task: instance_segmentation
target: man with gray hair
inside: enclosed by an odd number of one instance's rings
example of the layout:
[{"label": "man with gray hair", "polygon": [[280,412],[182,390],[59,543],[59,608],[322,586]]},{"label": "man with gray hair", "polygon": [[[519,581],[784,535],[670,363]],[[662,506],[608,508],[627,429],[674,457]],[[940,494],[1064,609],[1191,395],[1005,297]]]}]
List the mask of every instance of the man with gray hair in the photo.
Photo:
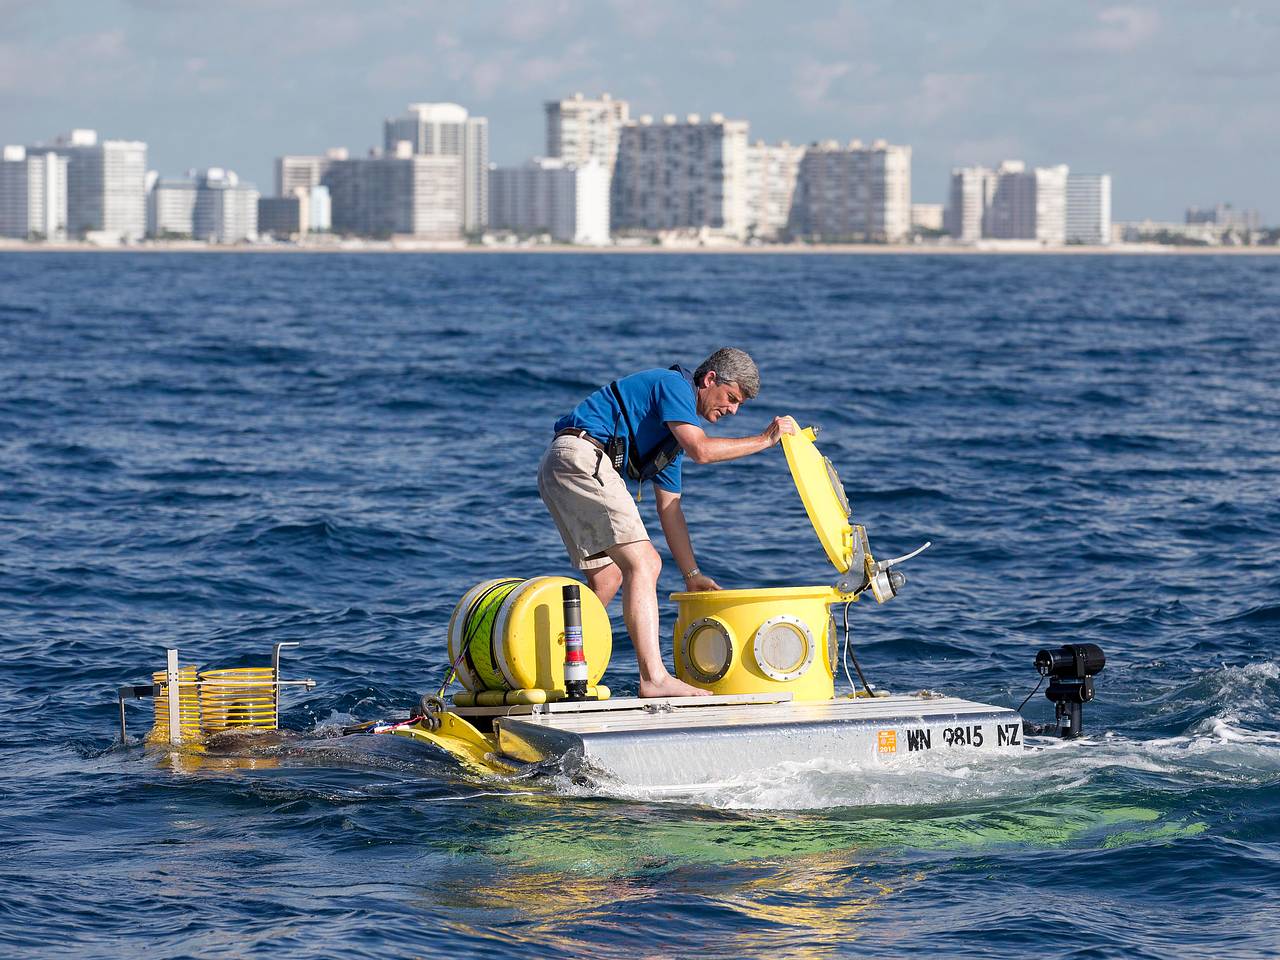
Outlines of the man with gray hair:
[{"label": "man with gray hair", "polygon": [[[558,528],[574,566],[583,571],[590,587],[606,607],[623,586],[624,619],[638,658],[641,697],[705,695],[667,672],[659,647],[657,584],[662,560],[651,543],[637,506],[645,481],[652,481],[659,520],[672,555],[690,591],[720,590],[720,586],[698,568],[681,505],[681,465],[685,456],[699,464],[737,459],[771,447],[797,427],[791,417],[776,417],[760,434],[736,438],[708,437],[698,423],[736,414],[741,404],[757,395],[760,384],[758,368],[745,351],[727,347],[716,351],[692,373],[680,366],[642,371],[615,381],[591,394],[554,425],[555,435],[540,464],[538,489]],[[636,500],[627,492],[627,477],[639,483]]]}]

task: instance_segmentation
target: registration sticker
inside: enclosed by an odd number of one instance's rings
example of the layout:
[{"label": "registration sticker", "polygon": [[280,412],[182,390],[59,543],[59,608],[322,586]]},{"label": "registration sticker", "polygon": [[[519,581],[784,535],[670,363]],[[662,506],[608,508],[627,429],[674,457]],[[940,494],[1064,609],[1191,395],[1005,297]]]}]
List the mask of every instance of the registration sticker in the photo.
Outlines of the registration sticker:
[{"label": "registration sticker", "polygon": [[877,742],[877,748],[879,753],[897,753],[897,735],[896,730],[890,729],[878,731]]}]

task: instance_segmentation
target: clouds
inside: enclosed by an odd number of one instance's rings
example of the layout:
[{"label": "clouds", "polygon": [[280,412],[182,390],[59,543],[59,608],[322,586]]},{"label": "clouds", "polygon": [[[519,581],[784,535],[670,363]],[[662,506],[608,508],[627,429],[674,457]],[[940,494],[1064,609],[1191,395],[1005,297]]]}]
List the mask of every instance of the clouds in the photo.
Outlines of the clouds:
[{"label": "clouds", "polygon": [[1146,44],[1156,33],[1160,24],[1160,16],[1154,9],[1134,6],[1111,6],[1097,12],[1095,26],[1080,33],[1077,38],[1081,46],[1087,49],[1109,53],[1129,53]]},{"label": "clouds", "polygon": [[[512,90],[535,88],[552,89],[560,79],[588,74],[597,67],[590,42],[579,39],[557,49],[553,43],[544,45],[552,48],[549,52],[530,55],[517,45],[477,48],[449,30],[438,30],[421,51],[389,54],[371,64],[364,73],[366,86],[373,91],[394,91],[407,98],[430,99],[424,92],[443,84],[468,91],[473,105],[497,98]],[[527,20],[520,30],[540,32],[542,28]]]},{"label": "clouds", "polygon": [[849,73],[852,64],[839,62],[826,63],[813,60],[803,60],[794,68],[790,90],[795,99],[801,106],[810,111],[822,108],[827,103],[831,88],[835,82]]},{"label": "clouds", "polygon": [[124,30],[113,28],[87,33],[72,33],[47,44],[16,41],[0,41],[0,95],[53,100],[74,95],[79,89],[101,87],[128,89],[137,73]]}]

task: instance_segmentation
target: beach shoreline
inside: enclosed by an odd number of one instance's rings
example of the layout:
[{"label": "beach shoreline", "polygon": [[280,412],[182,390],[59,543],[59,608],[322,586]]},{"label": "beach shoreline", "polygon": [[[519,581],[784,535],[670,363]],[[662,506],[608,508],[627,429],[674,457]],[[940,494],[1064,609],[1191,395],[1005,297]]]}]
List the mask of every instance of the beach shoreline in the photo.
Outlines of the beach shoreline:
[{"label": "beach shoreline", "polygon": [[624,245],[593,247],[567,244],[509,245],[476,245],[414,241],[364,241],[309,244],[206,244],[186,241],[112,245],[75,241],[50,243],[0,240],[0,253],[93,253],[326,254],[511,254],[666,255],[681,254],[714,255],[718,254],[803,256],[814,255],[873,256],[895,255],[988,256],[1131,256],[1135,255],[1172,256],[1267,256],[1280,254],[1280,246],[1222,246],[1212,247],[1153,244],[1119,244],[1104,246],[971,245],[891,244],[805,244],[771,245],[724,244],[706,245]]}]

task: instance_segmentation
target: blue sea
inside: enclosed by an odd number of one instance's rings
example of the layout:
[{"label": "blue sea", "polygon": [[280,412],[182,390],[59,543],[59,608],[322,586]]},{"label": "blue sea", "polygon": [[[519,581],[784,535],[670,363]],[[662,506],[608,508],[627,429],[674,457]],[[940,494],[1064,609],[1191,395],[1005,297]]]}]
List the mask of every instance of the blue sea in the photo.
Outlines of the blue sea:
[{"label": "blue sea", "polygon": [[[1255,957],[1280,955],[1280,262],[1264,256],[0,254],[0,879],[0,956],[595,957]],[[971,757],[934,769],[791,763],[672,799],[556,775],[486,780],[400,738],[341,734],[358,722],[402,715],[446,673],[445,626],[458,597],[481,579],[570,573],[558,536],[535,491],[535,467],[556,418],[601,383],[641,368],[698,361],[726,343],[750,350],[763,370],[760,397],[713,429],[724,436],[757,432],[777,413],[815,424],[879,556],[901,554],[930,539],[898,600],[852,608],[854,649],[871,682],[899,693],[926,688],[1014,707],[1035,687],[1034,653],[1067,642],[1099,643],[1109,658],[1079,742],[1045,742],[1013,760]],[[701,568],[727,587],[829,584],[831,570],[776,449],[735,463],[685,468],[685,505]],[[198,666],[265,665],[273,643],[290,642],[284,673],[319,685],[286,692],[279,742],[193,757],[145,747],[151,703],[130,704],[128,742],[119,741],[115,690],[163,668],[167,646]],[[637,689],[634,656],[620,627],[606,681],[620,695]],[[668,559],[661,587],[667,660],[679,574]],[[1023,715],[1047,721],[1053,707],[1037,695]]]}]

